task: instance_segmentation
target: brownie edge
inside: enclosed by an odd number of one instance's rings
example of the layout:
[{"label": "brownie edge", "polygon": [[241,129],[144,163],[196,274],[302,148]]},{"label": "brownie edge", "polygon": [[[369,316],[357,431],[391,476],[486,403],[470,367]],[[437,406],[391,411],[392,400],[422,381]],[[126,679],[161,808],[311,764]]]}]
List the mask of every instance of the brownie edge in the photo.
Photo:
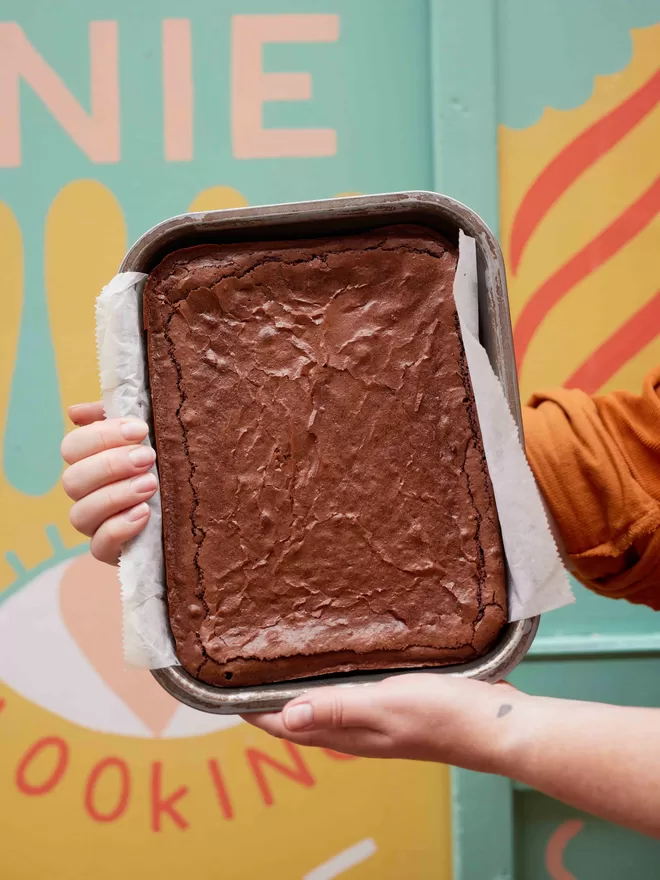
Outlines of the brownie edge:
[{"label": "brownie edge", "polygon": [[435,232],[422,227],[395,227],[319,240],[197,246],[169,254],[149,275],[143,296],[162,508],[169,616],[179,662],[193,677],[216,686],[233,687],[359,670],[385,670],[447,665],[477,658],[492,646],[506,620],[505,566],[496,511],[453,296],[457,250]]}]

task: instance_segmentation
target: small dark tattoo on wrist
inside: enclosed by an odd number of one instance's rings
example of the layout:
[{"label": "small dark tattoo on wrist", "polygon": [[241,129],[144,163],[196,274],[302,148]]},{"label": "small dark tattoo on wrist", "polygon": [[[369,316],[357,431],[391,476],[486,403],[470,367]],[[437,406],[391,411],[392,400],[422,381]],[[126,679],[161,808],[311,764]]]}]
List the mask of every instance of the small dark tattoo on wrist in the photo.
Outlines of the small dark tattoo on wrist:
[{"label": "small dark tattoo on wrist", "polygon": [[502,704],[499,709],[497,713],[497,718],[501,718],[505,716],[511,712],[514,707],[510,704]]}]

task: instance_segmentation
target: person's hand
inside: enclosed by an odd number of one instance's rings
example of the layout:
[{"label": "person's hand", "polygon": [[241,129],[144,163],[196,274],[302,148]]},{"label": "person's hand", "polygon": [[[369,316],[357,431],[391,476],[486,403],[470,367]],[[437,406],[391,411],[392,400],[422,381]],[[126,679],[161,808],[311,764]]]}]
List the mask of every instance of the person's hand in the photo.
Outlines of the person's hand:
[{"label": "person's hand", "polygon": [[75,529],[91,539],[90,549],[93,556],[104,563],[117,564],[123,544],[138,534],[145,526],[149,517],[148,501],[157,490],[157,478],[149,472],[155,461],[155,453],[151,448],[140,445],[148,433],[148,425],[140,420],[128,419],[105,420],[102,403],[73,405],[69,410],[69,416],[77,428],[67,435],[62,442],[61,454],[68,466],[63,475],[62,482],[66,493],[75,502],[70,513],[70,520]]},{"label": "person's hand", "polygon": [[505,683],[492,685],[441,674],[422,673],[396,676],[370,686],[330,687],[310,691],[290,702],[281,713],[244,716],[244,720],[273,735],[304,746],[316,746],[362,757],[402,758],[443,762],[471,769],[498,772],[515,731],[516,705],[528,697]]}]

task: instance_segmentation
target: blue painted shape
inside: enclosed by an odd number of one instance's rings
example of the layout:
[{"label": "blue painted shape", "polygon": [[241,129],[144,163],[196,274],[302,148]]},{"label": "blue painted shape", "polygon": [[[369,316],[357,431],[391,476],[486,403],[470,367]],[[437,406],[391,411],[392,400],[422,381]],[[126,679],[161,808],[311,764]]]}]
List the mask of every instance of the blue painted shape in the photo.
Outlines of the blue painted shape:
[{"label": "blue painted shape", "polygon": [[544,3],[527,0],[501,0],[497,5],[498,49],[497,78],[500,122],[514,128],[523,128],[533,125],[540,117],[545,107],[567,110],[582,105],[592,95],[594,76],[611,74],[623,69],[631,61],[632,51],[631,29],[652,26],[660,21],[660,3],[656,0],[556,0]]},{"label": "blue painted shape", "polygon": [[66,549],[61,537],[59,530],[55,524],[48,524],[45,529],[46,534],[54,554],[57,555],[63,553]]},{"label": "blue painted shape", "polygon": [[17,575],[20,578],[26,574],[27,572],[20,559],[16,553],[12,551],[8,551],[5,555],[5,559]]},{"label": "blue painted shape", "polygon": [[[15,553],[11,551],[4,556],[18,575],[15,581],[0,593],[0,606],[26,586],[42,573],[69,559],[75,558],[89,551],[89,541],[71,548],[66,548],[62,545],[47,559],[35,567],[29,570],[24,567]],[[51,527],[46,527],[47,534]]]}]

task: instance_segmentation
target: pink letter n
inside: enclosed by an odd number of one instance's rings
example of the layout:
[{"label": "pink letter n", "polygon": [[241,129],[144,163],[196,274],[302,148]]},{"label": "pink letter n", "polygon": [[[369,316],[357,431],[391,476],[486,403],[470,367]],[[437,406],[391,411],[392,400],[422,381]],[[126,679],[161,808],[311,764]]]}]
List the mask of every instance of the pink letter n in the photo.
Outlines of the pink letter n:
[{"label": "pink letter n", "polygon": [[21,163],[21,140],[19,83],[22,78],[41,99],[52,115],[91,161],[97,163],[118,162],[120,157],[119,114],[118,51],[117,23],[113,21],[89,23],[91,113],[87,114],[66,87],[59,76],[44,60],[28,40],[18,24],[11,22],[0,23],[0,167],[18,167]]}]

